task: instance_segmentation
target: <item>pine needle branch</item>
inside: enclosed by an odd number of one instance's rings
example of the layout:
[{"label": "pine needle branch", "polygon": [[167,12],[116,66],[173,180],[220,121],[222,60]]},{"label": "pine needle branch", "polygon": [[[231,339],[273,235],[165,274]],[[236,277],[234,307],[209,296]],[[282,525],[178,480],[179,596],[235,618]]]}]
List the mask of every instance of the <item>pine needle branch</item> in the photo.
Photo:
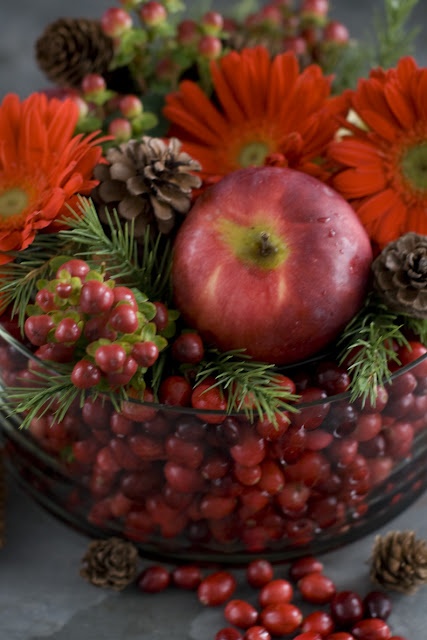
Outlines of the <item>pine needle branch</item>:
[{"label": "pine needle branch", "polygon": [[419,27],[408,28],[407,24],[413,10],[418,3],[418,0],[385,0],[383,14],[375,16],[374,21],[376,26],[377,54],[375,63],[382,68],[387,69],[394,66],[402,56],[413,54],[414,41],[419,32]]},{"label": "pine needle branch", "polygon": [[80,214],[72,211],[65,221],[69,228],[58,233],[80,246],[76,254],[91,263],[98,262],[104,263],[106,270],[112,278],[119,280],[127,286],[137,288],[151,299],[165,298],[169,282],[171,259],[171,251],[169,245],[163,247],[159,238],[155,241],[151,240],[148,228],[144,236],[141,260],[139,256],[138,246],[134,236],[134,222],[122,224],[116,211],[111,215],[106,211],[108,230],[108,234],[101,222],[93,203],[89,200],[81,198],[79,203]]},{"label": "pine needle branch", "polygon": [[426,346],[427,344],[427,319],[417,318],[410,316],[403,316],[406,327],[416,335],[417,335],[421,343]]},{"label": "pine needle branch", "polygon": [[339,359],[340,364],[347,363],[349,373],[351,374],[350,397],[351,402],[360,399],[364,405],[368,399],[374,405],[378,386],[390,380],[391,374],[389,366],[391,362],[400,364],[394,348],[395,343],[400,346],[409,344],[402,330],[404,323],[400,321],[400,317],[376,299],[374,295],[370,295],[361,311],[353,318],[344,331],[338,344],[341,348]]},{"label": "pine needle branch", "polygon": [[300,397],[291,393],[279,383],[277,368],[273,365],[253,360],[242,351],[238,350],[222,353],[212,349],[208,354],[209,358],[202,363],[196,378],[197,384],[210,377],[216,378],[213,387],[219,387],[227,394],[227,413],[243,413],[252,421],[256,413],[260,417],[265,417],[274,424],[277,422],[277,413],[285,411],[295,412],[299,410],[294,404]]},{"label": "pine needle branch", "polygon": [[67,251],[68,240],[58,238],[57,234],[39,234],[28,248],[13,255],[15,261],[3,265],[0,270],[1,283],[0,287],[1,309],[3,310],[11,304],[12,316],[18,315],[18,325],[22,330],[25,320],[27,306],[32,300],[36,290],[36,284],[38,280],[47,277],[50,271],[52,258],[59,254]]}]

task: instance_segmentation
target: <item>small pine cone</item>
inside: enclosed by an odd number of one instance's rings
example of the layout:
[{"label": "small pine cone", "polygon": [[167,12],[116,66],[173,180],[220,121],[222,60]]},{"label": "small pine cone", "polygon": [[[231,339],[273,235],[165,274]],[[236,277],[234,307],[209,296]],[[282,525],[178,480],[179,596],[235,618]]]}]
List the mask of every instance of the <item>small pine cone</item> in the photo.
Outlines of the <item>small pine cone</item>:
[{"label": "small pine cone", "polygon": [[133,543],[115,537],[104,540],[96,540],[90,543],[86,553],[82,560],[82,567],[80,571],[81,576],[95,586],[110,588],[120,591],[133,582],[136,577],[138,568],[138,551]]},{"label": "small pine cone", "polygon": [[99,180],[99,184],[92,193],[101,221],[107,222],[105,210],[109,212],[116,210],[119,217],[126,222],[134,220],[134,232],[136,240],[141,240],[148,225],[151,231],[166,234],[177,228],[182,218],[190,209],[192,190],[201,186],[201,178],[192,173],[201,169],[200,164],[194,160],[186,153],[180,151],[181,143],[175,138],[171,138],[167,145],[162,139],[145,136],[140,141],[132,140],[107,150],[106,157],[109,164],[99,164],[94,171],[95,178]]},{"label": "small pine cone", "polygon": [[408,593],[413,593],[421,586],[427,584],[427,541],[417,540],[413,531],[407,531],[401,532],[393,531],[383,536],[376,536],[372,552],[370,576],[372,581],[387,589]]},{"label": "small pine cone", "polygon": [[50,81],[60,86],[78,89],[84,77],[91,73],[103,75],[107,72],[114,53],[113,40],[103,32],[99,21],[82,18],[78,19],[62,18],[48,25],[35,44],[35,54],[38,65]]},{"label": "small pine cone", "polygon": [[373,286],[387,306],[392,310],[419,318],[427,318],[427,237],[410,231],[395,241],[388,244],[374,261],[372,265],[374,277]]}]

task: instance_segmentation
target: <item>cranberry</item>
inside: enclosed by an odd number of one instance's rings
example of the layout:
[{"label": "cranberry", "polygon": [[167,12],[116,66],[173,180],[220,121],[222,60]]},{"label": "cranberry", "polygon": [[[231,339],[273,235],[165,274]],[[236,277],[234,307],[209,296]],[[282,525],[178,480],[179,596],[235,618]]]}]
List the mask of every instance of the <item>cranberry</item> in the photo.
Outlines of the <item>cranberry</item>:
[{"label": "cranberry", "polygon": [[116,286],[113,288],[114,302],[114,306],[119,302],[126,302],[126,304],[131,306],[133,309],[138,310],[138,305],[135,296],[131,289],[127,287],[123,286]]},{"label": "cranberry", "polygon": [[276,579],[269,582],[262,587],[259,594],[259,601],[261,606],[265,607],[270,604],[283,602],[288,603],[292,601],[293,595],[293,588],[290,582],[284,579]]},{"label": "cranberry", "polygon": [[[220,389],[216,384],[214,379],[207,378],[193,389],[191,396],[191,406],[196,409],[200,409],[212,411],[219,411],[225,413],[227,408],[227,402],[223,394]],[[213,414],[202,414],[200,417],[210,423],[215,424],[221,423],[224,419],[224,415],[217,415]]]},{"label": "cranberry", "polygon": [[200,442],[188,442],[174,435],[170,435],[166,440],[165,445],[165,452],[168,458],[186,466],[196,469],[201,465],[204,457],[204,449]]},{"label": "cranberry", "polygon": [[152,565],[143,570],[137,580],[137,585],[140,590],[147,593],[157,593],[166,589],[169,585],[171,581],[171,574],[165,567],[158,565]]},{"label": "cranberry", "polygon": [[364,612],[365,617],[372,618],[379,618],[386,621],[392,610],[392,603],[390,597],[385,593],[381,591],[370,591],[363,600]]},{"label": "cranberry", "polygon": [[198,598],[201,603],[207,606],[217,606],[224,603],[231,598],[237,586],[237,582],[235,578],[231,573],[224,571],[217,571],[209,575],[202,580],[199,585],[197,591]]},{"label": "cranberry", "polygon": [[188,332],[180,335],[176,338],[172,344],[172,355],[174,359],[181,363],[192,364],[198,364],[204,358],[204,346],[202,340],[198,334],[194,332]]},{"label": "cranberry", "polygon": [[296,636],[295,635],[293,640],[322,640],[323,636],[316,632],[312,631],[304,631],[304,632]]},{"label": "cranberry", "polygon": [[162,404],[176,406],[190,406],[192,390],[190,383],[182,376],[169,376],[163,379],[159,388],[159,399]]},{"label": "cranberry", "polygon": [[216,634],[214,640],[243,640],[242,634],[236,629],[232,627],[226,627],[219,630]]},{"label": "cranberry", "polygon": [[305,617],[302,623],[301,627],[304,632],[311,632],[319,634],[322,638],[333,631],[335,627],[334,621],[329,613],[325,611],[313,611]]},{"label": "cranberry", "polygon": [[314,604],[325,604],[331,601],[336,591],[335,585],[331,579],[324,575],[318,572],[314,572],[303,576],[297,583],[298,588],[304,600]]},{"label": "cranberry", "polygon": [[98,367],[105,373],[115,372],[121,370],[125,362],[127,355],[125,349],[120,345],[116,343],[109,344],[105,344],[98,347],[95,352],[95,361]]},{"label": "cranberry", "polygon": [[200,567],[193,565],[184,565],[175,568],[172,572],[172,580],[175,585],[180,588],[189,590],[193,590],[197,589],[199,585],[202,580],[202,575]]},{"label": "cranberry", "polygon": [[258,611],[247,601],[239,599],[233,599],[228,602],[225,607],[224,612],[225,619],[231,624],[243,629],[247,629],[255,624],[258,618]]},{"label": "cranberry", "polygon": [[293,561],[290,566],[289,571],[289,576],[293,581],[297,582],[303,577],[308,574],[316,572],[322,573],[324,567],[322,563],[313,556],[305,556],[300,558]]},{"label": "cranberry", "polygon": [[265,628],[258,625],[248,628],[244,636],[244,640],[271,640],[271,636],[269,632]]},{"label": "cranberry", "polygon": [[299,482],[287,482],[283,488],[277,496],[277,501],[284,514],[292,516],[293,515],[298,515],[304,512],[306,508],[307,501],[310,495],[310,488]]},{"label": "cranberry", "polygon": [[327,393],[321,389],[315,388],[308,388],[301,391],[297,405],[308,403],[317,402],[319,403],[312,406],[302,407],[298,413],[292,415],[292,423],[297,427],[303,427],[307,432],[317,428],[322,424],[330,410],[330,405],[323,401],[327,398]]},{"label": "cranberry", "polygon": [[246,577],[247,581],[253,588],[258,588],[262,587],[268,583],[273,579],[274,570],[272,565],[269,561],[262,559],[257,559],[250,562],[247,567],[246,572]]},{"label": "cranberry", "polygon": [[297,630],[301,623],[303,618],[301,610],[294,605],[286,602],[276,603],[270,604],[263,609],[260,614],[260,619],[261,625],[265,627],[272,635],[283,635],[292,633]]},{"label": "cranberry", "polygon": [[389,640],[391,636],[391,632],[386,622],[378,618],[369,618],[358,621],[352,628],[351,632],[355,639],[356,640]]},{"label": "cranberry", "polygon": [[330,603],[330,609],[333,618],[338,625],[345,627],[349,627],[358,621],[362,619],[364,611],[363,603],[362,600],[358,594],[352,591],[340,591],[335,594]]},{"label": "cranberry", "polygon": [[343,631],[339,632],[336,632],[328,635],[325,640],[354,640],[354,636],[347,632]]},{"label": "cranberry", "polygon": [[264,439],[260,437],[253,431],[247,431],[245,435],[238,444],[234,445],[230,450],[230,454],[236,462],[244,466],[256,466],[264,460],[266,453],[266,448]]},{"label": "cranberry", "polygon": [[347,371],[334,363],[325,361],[318,365],[316,373],[316,379],[319,386],[326,391],[329,396],[344,393],[348,388],[350,384],[350,377]]}]

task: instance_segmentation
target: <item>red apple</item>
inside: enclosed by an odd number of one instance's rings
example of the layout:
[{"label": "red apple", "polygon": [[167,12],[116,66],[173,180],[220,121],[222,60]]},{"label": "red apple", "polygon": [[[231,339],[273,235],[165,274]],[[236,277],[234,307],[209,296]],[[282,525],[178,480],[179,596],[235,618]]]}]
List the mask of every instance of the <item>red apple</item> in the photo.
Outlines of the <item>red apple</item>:
[{"label": "red apple", "polygon": [[199,197],[180,229],[175,240],[172,275],[175,303],[187,324],[198,330],[206,342],[222,350],[245,349],[254,359],[279,364],[292,363],[311,356],[333,341],[362,305],[366,293],[372,259],[370,240],[353,209],[340,195],[321,182],[301,172],[277,167],[255,167],[234,171]]}]

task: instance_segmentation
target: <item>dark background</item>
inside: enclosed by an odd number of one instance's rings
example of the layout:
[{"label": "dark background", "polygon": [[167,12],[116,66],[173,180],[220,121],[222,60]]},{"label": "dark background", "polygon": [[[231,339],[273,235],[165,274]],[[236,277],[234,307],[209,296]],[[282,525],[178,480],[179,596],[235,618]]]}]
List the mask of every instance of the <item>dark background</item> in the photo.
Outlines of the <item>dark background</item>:
[{"label": "dark background", "polygon": [[[46,81],[37,68],[33,58],[34,43],[46,25],[59,17],[84,17],[99,18],[105,10],[111,6],[119,6],[119,0],[34,0],[0,0],[0,99],[8,92],[16,92],[23,98],[33,91],[46,86]],[[383,0],[332,0],[330,16],[345,23],[350,30],[352,36],[356,38],[366,37],[373,32],[373,13],[382,10]],[[412,24],[426,25],[417,40],[417,58],[420,63],[427,64],[427,0],[420,0],[413,14]],[[188,10],[199,15],[208,9],[214,7],[226,13],[231,13],[234,3],[223,0],[187,0]]]}]

